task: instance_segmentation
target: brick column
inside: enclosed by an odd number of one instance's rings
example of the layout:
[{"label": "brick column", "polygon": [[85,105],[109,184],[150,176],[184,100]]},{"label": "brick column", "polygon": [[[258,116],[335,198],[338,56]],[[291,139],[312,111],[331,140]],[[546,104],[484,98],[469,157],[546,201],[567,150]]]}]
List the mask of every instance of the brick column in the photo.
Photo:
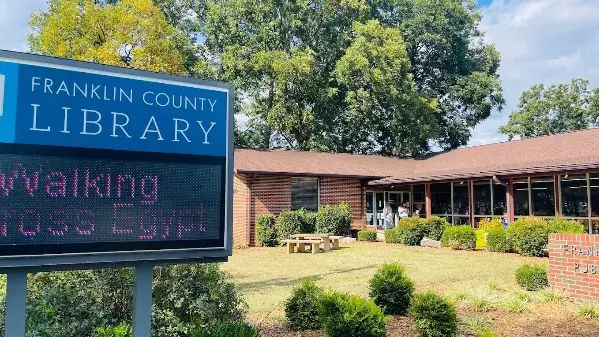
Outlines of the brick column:
[{"label": "brick column", "polygon": [[430,183],[426,183],[425,186],[425,206],[426,218],[430,218],[432,215],[431,193],[431,185]]}]

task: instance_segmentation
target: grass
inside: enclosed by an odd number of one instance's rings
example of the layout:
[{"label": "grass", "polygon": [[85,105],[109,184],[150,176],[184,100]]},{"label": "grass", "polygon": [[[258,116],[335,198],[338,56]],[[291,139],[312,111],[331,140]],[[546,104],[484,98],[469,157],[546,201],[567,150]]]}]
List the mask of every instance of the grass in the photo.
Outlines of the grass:
[{"label": "grass", "polygon": [[599,318],[599,307],[595,306],[591,304],[582,304],[580,305],[579,305],[577,313],[581,317],[588,320],[591,319],[595,319]]},{"label": "grass", "polygon": [[[522,257],[514,254],[489,253],[484,251],[470,252],[407,246],[381,243],[359,242],[344,246],[339,250],[324,254],[286,254],[286,247],[268,248],[253,248],[234,251],[233,255],[222,268],[232,274],[249,306],[249,317],[254,320],[283,320],[283,303],[290,294],[292,287],[305,278],[310,278],[323,288],[346,292],[365,297],[369,296],[368,282],[379,266],[384,263],[398,262],[404,266],[408,275],[414,280],[418,291],[430,289],[447,294],[455,303],[478,307],[483,311],[491,310],[498,306],[505,306],[510,312],[519,311],[518,307],[525,307],[530,304],[514,294],[519,290],[514,278],[515,271],[520,265],[531,262],[546,263],[544,259]],[[511,298],[508,302],[503,298]]]}]

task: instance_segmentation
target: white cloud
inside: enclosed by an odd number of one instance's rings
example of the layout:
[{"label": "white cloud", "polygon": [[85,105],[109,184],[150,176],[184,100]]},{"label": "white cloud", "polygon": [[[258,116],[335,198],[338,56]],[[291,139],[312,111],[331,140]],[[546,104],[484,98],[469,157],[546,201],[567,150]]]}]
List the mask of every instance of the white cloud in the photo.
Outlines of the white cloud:
[{"label": "white cloud", "polygon": [[28,24],[30,15],[34,12],[38,12],[46,7],[46,0],[0,0],[0,49],[19,51],[28,51],[27,38],[29,33]]},{"label": "white cloud", "polygon": [[545,83],[549,84],[566,82],[575,77],[588,79],[594,87],[599,86],[599,0],[494,0],[492,4],[482,9],[483,16],[482,30],[486,32],[486,41],[495,44],[502,56],[500,74],[503,85],[506,102],[503,112],[494,112],[492,116],[474,129],[470,146],[505,140],[505,137],[497,133],[497,128],[507,121],[509,113],[517,107],[520,94],[534,84]]}]

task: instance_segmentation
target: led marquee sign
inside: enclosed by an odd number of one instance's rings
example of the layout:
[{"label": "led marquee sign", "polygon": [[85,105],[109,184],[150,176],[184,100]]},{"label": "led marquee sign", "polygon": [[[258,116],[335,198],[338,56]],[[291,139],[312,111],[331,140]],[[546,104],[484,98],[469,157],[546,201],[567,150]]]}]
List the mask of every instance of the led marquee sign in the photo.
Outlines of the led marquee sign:
[{"label": "led marquee sign", "polygon": [[231,245],[232,100],[232,89],[226,84],[4,51],[0,51],[0,230],[0,267],[71,263],[116,262],[216,258],[225,258],[230,255]]}]

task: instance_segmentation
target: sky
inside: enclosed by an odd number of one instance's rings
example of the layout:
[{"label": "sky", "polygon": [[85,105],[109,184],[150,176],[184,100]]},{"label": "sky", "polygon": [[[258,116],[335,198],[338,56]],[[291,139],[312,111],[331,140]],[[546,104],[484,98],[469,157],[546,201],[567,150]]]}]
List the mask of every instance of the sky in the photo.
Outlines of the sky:
[{"label": "sky", "polygon": [[[505,136],[498,133],[497,128],[506,122],[510,112],[517,108],[519,97],[522,92],[534,84],[541,83],[550,84],[566,82],[575,77],[589,79],[593,88],[599,86],[599,0],[479,0],[478,4],[483,16],[480,29],[485,33],[485,42],[494,44],[502,55],[500,74],[506,100],[503,111],[496,111],[472,131],[473,136],[469,145],[487,144],[506,140]],[[0,0],[0,49],[27,51],[28,20],[30,14],[45,8],[45,0]]]}]

